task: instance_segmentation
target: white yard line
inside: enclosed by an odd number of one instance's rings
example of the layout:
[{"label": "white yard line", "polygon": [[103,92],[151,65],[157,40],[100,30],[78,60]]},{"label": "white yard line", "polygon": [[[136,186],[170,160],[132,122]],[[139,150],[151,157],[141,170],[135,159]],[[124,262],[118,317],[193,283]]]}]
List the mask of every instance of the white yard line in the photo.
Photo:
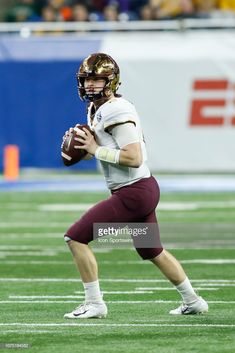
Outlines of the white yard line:
[{"label": "white yard line", "polygon": [[[0,282],[80,282],[82,281],[78,278],[30,278],[0,277]],[[140,279],[114,278],[100,278],[99,280],[100,282],[111,283],[109,282],[118,283],[169,283],[169,281],[164,279]],[[195,283],[199,282],[200,283],[212,283],[216,285],[218,284],[216,283],[235,283],[235,280],[231,279],[232,280],[224,279],[191,279],[191,282]]]},{"label": "white yard line", "polygon": [[0,251],[3,250],[11,251],[18,250],[37,250],[44,251],[48,249],[51,251],[52,250],[63,251],[68,247],[61,245],[63,246],[49,246],[49,248],[46,244],[45,246],[41,245],[0,245]]},{"label": "white yard line", "polygon": [[[194,285],[194,289],[199,290],[212,291],[216,291],[220,288],[210,287],[195,287]],[[175,288],[173,287],[155,287],[154,290],[159,291],[175,291]],[[149,293],[152,291],[146,288],[141,289],[141,290],[136,288],[136,292],[134,293],[137,293],[137,291],[145,291]],[[102,293],[105,293],[103,290]],[[215,285],[216,287],[216,284]]]},{"label": "white yard line", "polygon": [[[213,208],[218,209],[231,208],[235,208],[235,200],[229,200],[227,201],[197,201],[193,202],[187,201],[176,201],[166,202],[160,201],[158,208],[159,211],[178,211],[193,210]],[[94,206],[94,203],[56,203],[54,204],[42,204],[37,206],[39,211],[47,212],[49,211],[56,212],[60,212],[85,211]]]},{"label": "white yard line", "polygon": [[37,208],[37,204],[33,203],[35,202],[28,201],[16,202],[8,201],[10,202],[6,201],[4,203],[4,209],[10,210],[14,209],[18,210],[27,209],[31,210],[32,208],[36,206]]},{"label": "white yard line", "polygon": [[94,206],[94,203],[81,203],[71,204],[67,203],[69,204],[42,204],[38,206],[38,210],[41,211],[47,211],[45,212],[52,211],[58,211],[62,212],[67,211],[69,212],[74,211],[85,211]]},{"label": "white yard line", "polygon": [[[0,260],[0,264],[4,265],[59,265],[59,266],[63,265],[67,265],[72,266],[73,264],[73,262],[69,260],[67,261],[53,261],[45,260],[47,261],[35,260],[24,261],[8,260]],[[12,256],[14,256],[14,253],[12,253]]]},{"label": "white yard line", "polygon": [[[15,256],[19,257],[30,256],[41,256],[45,257],[50,256],[56,256],[62,253],[68,253],[68,249],[67,249],[66,245],[60,247],[58,246],[53,247],[53,246],[49,247],[45,246],[12,246],[0,246],[0,259],[3,258],[3,259],[9,256]],[[33,260],[26,261],[8,260],[1,260],[0,262],[4,264],[14,264],[12,265],[21,264],[39,264],[43,265],[44,264],[48,265],[50,263],[54,265],[58,264],[59,265],[72,265],[72,261],[53,261],[45,260],[47,261]],[[112,250],[108,248],[101,248],[99,249],[93,249],[95,253],[107,253]]]},{"label": "white yard line", "polygon": [[[180,260],[181,263],[186,264],[235,264],[235,259],[194,259],[190,260]],[[149,262],[147,261],[134,261],[136,260],[130,261],[124,261],[118,260],[120,261],[101,260],[100,262],[99,260],[99,264],[112,265],[110,264],[121,265],[149,265]]]},{"label": "white yard line", "polygon": [[32,333],[37,334],[46,334],[50,333],[51,334],[58,333],[58,328],[54,329],[56,330],[46,329],[43,330],[39,329],[28,329],[23,328],[21,329],[9,329],[5,330],[1,329],[1,334],[10,334],[14,333],[17,334],[21,333],[26,334]]},{"label": "white yard line", "polygon": [[[186,264],[235,264],[235,259],[194,259],[190,260],[180,260],[181,263]],[[119,265],[149,265],[149,262],[147,261],[123,261],[120,260],[116,261],[102,260],[98,262],[100,263],[98,264],[107,265],[114,265],[112,264]]]},{"label": "white yard line", "polygon": [[[53,295],[35,295],[31,296],[25,295],[9,295],[9,299],[53,299],[69,299],[84,298],[84,291],[75,291],[76,295]],[[147,291],[141,290],[143,291],[102,291],[102,294],[144,294],[148,293],[153,294],[153,292],[151,291]],[[78,294],[83,294],[82,296],[77,295]]]},{"label": "white yard line", "polygon": [[[8,246],[0,246],[0,255],[9,256],[10,254],[20,256],[21,252],[16,252],[13,250],[25,250],[29,249],[34,250],[41,250],[42,255],[48,253],[51,257],[51,253],[57,255],[55,251],[62,252],[67,252],[67,249],[63,247],[54,247],[48,248],[44,250],[41,246]],[[70,259],[69,261],[37,260],[21,261],[13,260],[2,260],[0,263],[4,264],[13,265],[33,264],[48,265],[48,264],[55,265],[67,265],[71,266],[73,263]],[[195,259],[191,260],[179,260],[183,264],[206,264],[210,265],[215,264],[235,264],[235,259]],[[115,265],[138,265],[142,266],[151,264],[148,262],[139,260],[135,261],[114,261],[103,260],[99,261],[99,265],[110,265],[115,263]],[[22,256],[31,253],[22,252]],[[9,249],[7,251],[1,252],[1,250],[5,250]],[[31,254],[36,254],[35,252]],[[12,250],[12,254],[11,253]]]},{"label": "white yard line", "polygon": [[[46,300],[2,300],[1,299],[0,304],[52,304],[56,303],[57,304],[74,303],[78,304],[78,300],[48,300],[44,299]],[[116,300],[114,301],[106,301],[107,304],[159,304],[159,303],[163,304],[176,303],[180,303],[180,301],[168,300],[126,300]],[[207,301],[209,305],[210,304],[235,304],[235,301]]]},{"label": "white yard line", "polygon": [[[201,282],[200,287],[194,285],[194,288],[200,290],[205,290],[203,289],[210,290],[210,288],[216,289],[213,287],[235,287],[235,284],[233,283],[202,283]],[[157,290],[160,288],[158,287],[137,287],[136,290]],[[216,288],[217,290],[220,288]]]},{"label": "white yard line", "polygon": [[186,264],[210,264],[208,265],[215,264],[235,264],[235,259],[193,259],[191,260],[180,260],[181,263]]},{"label": "white yard line", "polygon": [[[34,240],[35,238],[39,239],[52,238],[59,239],[63,239],[63,231],[59,232],[48,232],[47,233],[48,229],[44,229],[43,234],[42,232],[40,227],[39,226],[40,231],[36,228],[35,228],[33,233],[27,232],[18,233],[14,232],[7,233],[7,239],[32,239]],[[211,240],[199,239],[196,244],[195,242],[193,245],[193,249],[200,249],[205,250],[205,246],[204,247],[202,246],[198,246],[198,244],[203,244],[201,243],[202,241],[204,246],[209,242],[210,248],[206,247],[206,250],[214,248],[214,245],[222,244],[220,245],[223,246],[227,243],[231,244],[233,240],[234,242],[232,231],[228,239],[228,235],[227,233],[226,239],[221,239],[213,240],[213,246],[212,248]],[[170,248],[175,248],[177,245],[177,249],[187,249],[191,245],[192,247],[192,241],[190,242],[185,242],[185,234],[184,237],[184,242],[180,241],[180,237],[176,243],[168,241],[167,242],[167,247]],[[7,227],[6,226],[8,232],[11,228],[11,224],[9,223]],[[69,224],[67,224],[67,225],[64,229],[68,228]],[[13,227],[17,229],[17,226]]]},{"label": "white yard line", "polygon": [[[63,233],[62,232],[58,233],[43,233],[40,231],[41,232],[27,233],[7,233],[7,239],[35,239],[54,238],[61,238],[63,237]],[[10,224],[9,227],[10,229]]]},{"label": "white yard line", "polygon": [[235,327],[235,324],[182,324],[178,323],[174,324],[164,323],[113,323],[79,323],[75,322],[65,323],[19,323],[15,322],[17,323],[0,323],[1,328],[2,327],[10,327],[14,326],[19,327],[31,327],[29,328],[38,327],[70,327],[75,326],[90,327],[94,326],[101,327],[201,327],[230,328]]},{"label": "white yard line", "polygon": [[[65,296],[55,295],[36,295],[30,296],[24,295],[20,296],[14,295],[9,295],[8,299],[25,299],[29,300],[36,299],[82,299],[80,298],[84,299],[84,295],[63,295]],[[82,293],[84,293],[83,291]]]},{"label": "white yard line", "polygon": [[235,287],[235,283],[217,283],[211,284],[213,283],[209,283],[205,284],[207,283],[202,283],[201,286],[213,286],[215,285],[219,287]]},{"label": "white yard line", "polygon": [[51,250],[47,250],[43,251],[12,251],[14,252],[8,251],[0,251],[0,258],[4,258],[8,256],[28,256],[41,256],[45,257],[50,256],[54,256],[58,255],[58,252]]},{"label": "white yard line", "polygon": [[[138,288],[137,287],[135,291],[102,291],[103,294],[142,294],[149,293],[156,294],[152,291],[173,291],[177,290],[173,287],[154,287],[151,289],[146,288],[148,287],[142,287],[142,289]],[[197,290],[211,291],[215,291],[219,290],[219,288],[213,287],[195,287],[194,285],[194,289]],[[75,293],[76,293],[80,294],[84,292],[80,291],[76,291]],[[216,285],[217,284],[213,285],[216,286]],[[229,285],[228,286],[229,288]]]},{"label": "white yard line", "polygon": [[43,300],[2,300],[1,299],[0,304],[62,304],[69,303],[78,304],[78,300]]},{"label": "white yard line", "polygon": [[49,229],[47,228],[62,227],[67,227],[71,224],[68,222],[47,222],[46,224],[43,222],[15,222],[11,221],[9,222],[0,222],[0,228],[6,228],[10,229],[15,228],[44,228]]}]

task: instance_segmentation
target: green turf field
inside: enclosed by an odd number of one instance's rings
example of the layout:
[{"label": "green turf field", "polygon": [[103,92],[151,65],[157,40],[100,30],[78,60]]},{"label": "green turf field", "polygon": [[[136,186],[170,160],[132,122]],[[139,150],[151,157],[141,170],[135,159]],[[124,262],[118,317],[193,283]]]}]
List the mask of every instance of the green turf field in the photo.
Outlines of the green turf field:
[{"label": "green turf field", "polygon": [[[1,288],[0,307],[1,311],[0,324],[0,352],[18,351],[17,344],[22,344],[21,349],[27,352],[49,353],[53,352],[110,353],[148,353],[153,352],[170,353],[183,352],[187,353],[234,352],[235,345],[235,194],[163,194],[158,214],[163,244],[180,259],[195,287],[209,301],[210,309],[208,315],[185,317],[173,317],[168,314],[169,310],[178,306],[180,299],[172,287],[150,263],[142,261],[132,249],[116,249],[98,248],[96,253],[100,266],[100,274],[101,286],[110,312],[106,319],[72,321],[63,319],[63,314],[75,308],[83,299],[82,286],[66,245],[63,240],[63,235],[68,226],[81,215],[87,204],[92,204],[107,195],[102,193],[13,193],[3,192],[0,196],[0,284]],[[80,211],[76,210],[76,205],[80,205]]]}]

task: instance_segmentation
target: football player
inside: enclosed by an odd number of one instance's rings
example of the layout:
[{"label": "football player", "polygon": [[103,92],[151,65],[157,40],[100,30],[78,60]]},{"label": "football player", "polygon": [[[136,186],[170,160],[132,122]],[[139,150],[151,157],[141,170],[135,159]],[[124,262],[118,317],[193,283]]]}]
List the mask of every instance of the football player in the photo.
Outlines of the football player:
[{"label": "football player", "polygon": [[[100,161],[103,170],[107,185],[111,192],[111,196],[107,199],[100,202],[90,209],[66,231],[65,239],[70,249],[83,283],[85,294],[85,302],[71,312],[64,315],[65,319],[104,318],[107,314],[107,307],[103,299],[99,284],[97,263],[94,255],[88,244],[93,238],[93,223],[111,223],[130,222],[153,223],[157,225],[155,210],[158,203],[160,194],[157,182],[150,172],[146,162],[147,158],[146,148],[138,115],[133,104],[121,97],[117,92],[120,82],[118,65],[112,57],[103,53],[96,53],[90,55],[84,60],[77,73],[78,89],[81,100],[88,102],[88,111],[87,116],[88,124],[94,133],[95,137],[86,129],[77,131],[77,140],[83,144],[77,147],[85,150]],[[167,251],[161,245],[158,230],[155,235],[157,247],[135,248],[143,260],[149,260],[169,279],[181,296],[183,303],[175,309],[169,313],[182,315],[203,313],[208,311],[208,305],[204,299],[196,294],[180,263]]]}]

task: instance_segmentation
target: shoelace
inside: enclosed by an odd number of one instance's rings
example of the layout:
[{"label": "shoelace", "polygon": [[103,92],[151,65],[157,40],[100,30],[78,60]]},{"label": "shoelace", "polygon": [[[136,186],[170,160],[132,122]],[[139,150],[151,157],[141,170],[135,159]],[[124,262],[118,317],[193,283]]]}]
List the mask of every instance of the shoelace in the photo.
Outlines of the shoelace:
[{"label": "shoelace", "polygon": [[181,312],[183,313],[187,312],[188,308],[188,305],[184,303],[181,305]]},{"label": "shoelace", "polygon": [[75,311],[82,309],[85,310],[87,309],[87,304],[86,303],[82,303],[84,304],[80,304],[77,308],[76,306]]},{"label": "shoelace", "polygon": [[89,310],[89,307],[90,303],[83,303],[81,304],[77,307],[76,307],[74,311],[81,310],[81,309],[85,311],[85,310]]}]

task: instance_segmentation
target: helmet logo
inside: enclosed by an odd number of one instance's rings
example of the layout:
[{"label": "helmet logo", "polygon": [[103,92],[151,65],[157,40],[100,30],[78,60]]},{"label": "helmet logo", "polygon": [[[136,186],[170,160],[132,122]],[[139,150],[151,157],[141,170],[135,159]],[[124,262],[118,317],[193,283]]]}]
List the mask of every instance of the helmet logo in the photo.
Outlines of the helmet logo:
[{"label": "helmet logo", "polygon": [[100,111],[96,116],[97,121],[100,122],[102,120],[102,116]]}]

